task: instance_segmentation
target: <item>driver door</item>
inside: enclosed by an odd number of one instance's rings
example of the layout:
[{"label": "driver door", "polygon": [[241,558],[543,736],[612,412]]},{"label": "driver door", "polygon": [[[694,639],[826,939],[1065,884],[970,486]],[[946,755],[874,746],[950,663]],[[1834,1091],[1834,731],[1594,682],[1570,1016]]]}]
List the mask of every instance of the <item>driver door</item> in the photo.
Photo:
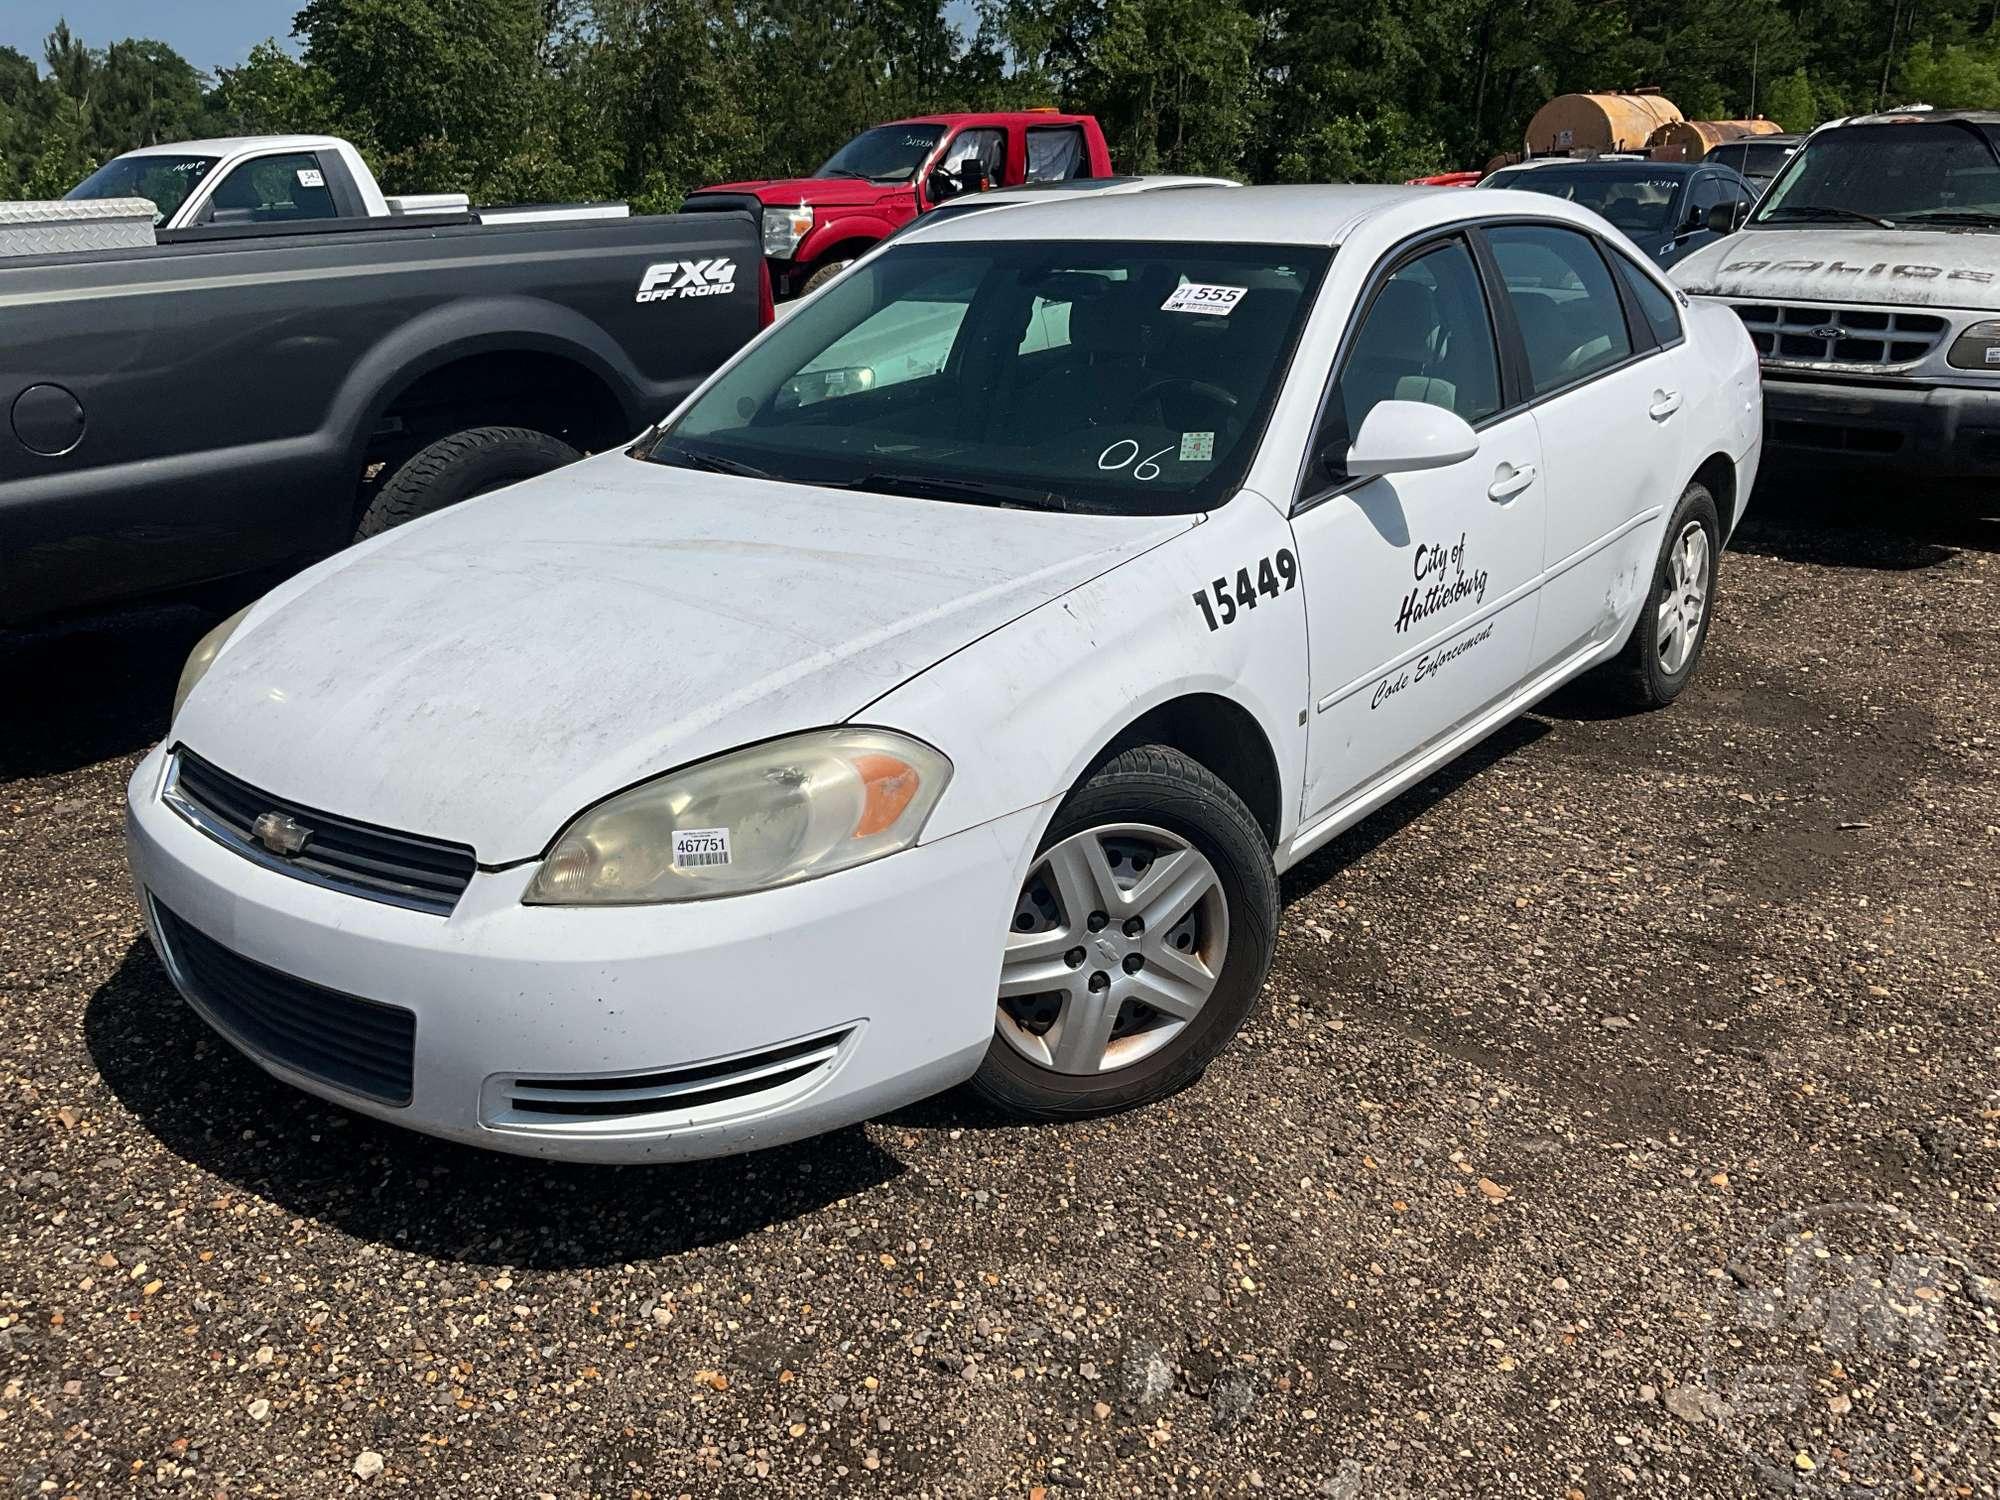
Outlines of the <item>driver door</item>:
[{"label": "driver door", "polygon": [[1306,825],[1369,792],[1516,689],[1530,668],[1544,546],[1544,493],[1539,432],[1531,412],[1508,409],[1495,322],[1470,244],[1454,234],[1403,253],[1375,287],[1342,359],[1311,452],[1344,454],[1371,408],[1385,400],[1419,401],[1452,411],[1472,426],[1481,441],[1474,457],[1447,467],[1358,480],[1314,467],[1294,508],[1294,529],[1307,596],[1311,704],[1302,815]]}]

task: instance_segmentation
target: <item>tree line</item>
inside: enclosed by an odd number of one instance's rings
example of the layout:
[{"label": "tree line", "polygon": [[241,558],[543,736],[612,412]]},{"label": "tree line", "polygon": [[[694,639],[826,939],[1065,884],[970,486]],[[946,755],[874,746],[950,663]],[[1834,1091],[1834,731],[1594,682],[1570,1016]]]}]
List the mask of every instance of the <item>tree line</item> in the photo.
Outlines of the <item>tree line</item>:
[{"label": "tree line", "polygon": [[1789,128],[1916,98],[1942,106],[2000,105],[2000,0],[1221,0],[981,0],[959,21],[937,0],[310,0],[294,18],[295,52],[265,40],[239,65],[204,73],[161,42],[128,38],[95,48],[58,22],[40,62],[0,47],[0,197],[56,197],[111,156],[139,145],[217,134],[329,131],[355,140],[390,191],[467,191],[477,200],[626,198],[653,212],[705,182],[809,171],[860,126],[926,110],[1057,105],[1098,115],[1120,170],[1219,173],[1254,181],[1388,180],[1481,163],[1518,143],[1532,111],[1562,91],[1659,86],[1691,119],[1767,115]]}]

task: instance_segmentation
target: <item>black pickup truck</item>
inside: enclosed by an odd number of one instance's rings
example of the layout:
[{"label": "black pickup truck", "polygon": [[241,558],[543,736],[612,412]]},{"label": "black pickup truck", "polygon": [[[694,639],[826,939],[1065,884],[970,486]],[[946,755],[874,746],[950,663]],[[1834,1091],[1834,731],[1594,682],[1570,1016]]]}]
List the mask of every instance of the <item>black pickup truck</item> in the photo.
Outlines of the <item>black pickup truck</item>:
[{"label": "black pickup truck", "polygon": [[182,230],[156,246],[0,258],[0,624],[302,562],[414,516],[629,439],[672,406],[771,318],[757,223],[749,214],[703,214],[553,222],[481,223],[475,218],[336,221]]}]

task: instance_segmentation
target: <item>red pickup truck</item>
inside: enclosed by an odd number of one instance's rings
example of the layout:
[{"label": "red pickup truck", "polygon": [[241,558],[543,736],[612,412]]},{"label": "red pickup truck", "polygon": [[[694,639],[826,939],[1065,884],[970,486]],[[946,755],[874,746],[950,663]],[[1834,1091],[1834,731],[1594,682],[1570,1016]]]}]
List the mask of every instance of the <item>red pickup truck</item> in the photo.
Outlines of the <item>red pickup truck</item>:
[{"label": "red pickup truck", "polygon": [[808,292],[927,209],[967,192],[1026,183],[1109,176],[1112,168],[1103,134],[1095,117],[1039,109],[1019,112],[927,115],[871,127],[848,142],[809,177],[729,183],[698,189],[683,206],[688,210],[750,206],[752,198],[761,209],[762,238],[776,294],[782,299]]}]

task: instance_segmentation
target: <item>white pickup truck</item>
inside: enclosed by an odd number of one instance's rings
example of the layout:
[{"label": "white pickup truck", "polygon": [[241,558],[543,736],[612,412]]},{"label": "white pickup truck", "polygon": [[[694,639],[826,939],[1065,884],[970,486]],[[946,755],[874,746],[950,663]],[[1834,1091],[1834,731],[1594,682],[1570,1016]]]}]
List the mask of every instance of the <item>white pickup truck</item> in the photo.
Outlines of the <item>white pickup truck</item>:
[{"label": "white pickup truck", "polygon": [[2000,112],[1913,108],[1830,123],[1812,134],[1773,182],[1740,232],[1680,261],[1669,274],[1687,292],[1731,305],[1750,333],[1760,355],[1768,448],[1781,455],[1947,476],[2000,474]]},{"label": "white pickup truck", "polygon": [[[150,146],[117,156],[65,195],[70,200],[147,198],[154,206],[154,228],[160,232],[254,224],[263,225],[335,219],[465,215],[474,211],[467,195],[450,193],[393,197],[384,194],[363,157],[351,143],[333,136],[289,135],[208,139]],[[524,205],[476,210],[481,223],[628,217],[626,203]]]}]

